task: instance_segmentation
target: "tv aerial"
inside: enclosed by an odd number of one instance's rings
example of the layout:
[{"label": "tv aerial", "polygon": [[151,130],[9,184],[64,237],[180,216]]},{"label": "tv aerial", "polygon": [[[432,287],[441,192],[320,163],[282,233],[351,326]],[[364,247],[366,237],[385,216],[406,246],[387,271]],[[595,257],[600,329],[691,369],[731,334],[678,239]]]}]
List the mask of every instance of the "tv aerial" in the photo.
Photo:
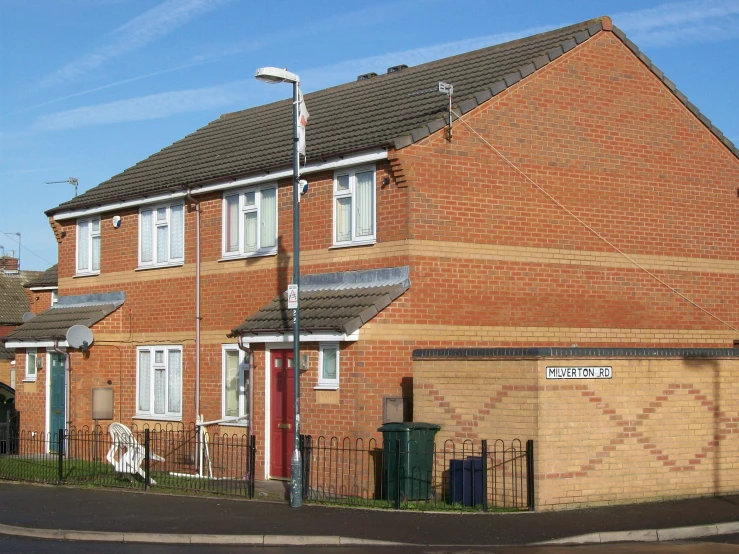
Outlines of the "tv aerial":
[{"label": "tv aerial", "polygon": [[74,196],[76,197],[78,192],[78,179],[73,177],[69,177],[68,179],[59,181],[46,182],[45,184],[55,184],[66,183],[70,184],[74,186],[75,190]]},{"label": "tv aerial", "polygon": [[94,340],[93,333],[87,326],[81,325],[73,325],[66,331],[66,339],[69,347],[77,349],[83,352],[88,351]]}]

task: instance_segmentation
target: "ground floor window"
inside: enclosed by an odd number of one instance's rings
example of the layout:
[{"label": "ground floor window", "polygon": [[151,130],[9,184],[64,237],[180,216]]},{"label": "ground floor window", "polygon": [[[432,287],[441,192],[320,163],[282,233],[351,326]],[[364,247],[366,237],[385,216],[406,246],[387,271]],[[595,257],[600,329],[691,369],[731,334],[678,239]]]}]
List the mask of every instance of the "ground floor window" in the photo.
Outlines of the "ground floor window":
[{"label": "ground floor window", "polygon": [[179,418],[182,414],[182,346],[148,346],[138,348],[137,371],[137,415]]},{"label": "ground floor window", "polygon": [[222,415],[224,419],[239,419],[238,424],[248,425],[249,401],[249,368],[248,359],[243,351],[239,350],[237,345],[223,345],[223,410]]},{"label": "ground floor window", "polygon": [[35,381],[37,376],[37,350],[34,348],[30,348],[26,350],[26,364],[25,381]]},{"label": "ground floor window", "polygon": [[319,352],[319,371],[318,388],[323,389],[339,389],[339,347],[337,343],[325,343],[320,345]]}]

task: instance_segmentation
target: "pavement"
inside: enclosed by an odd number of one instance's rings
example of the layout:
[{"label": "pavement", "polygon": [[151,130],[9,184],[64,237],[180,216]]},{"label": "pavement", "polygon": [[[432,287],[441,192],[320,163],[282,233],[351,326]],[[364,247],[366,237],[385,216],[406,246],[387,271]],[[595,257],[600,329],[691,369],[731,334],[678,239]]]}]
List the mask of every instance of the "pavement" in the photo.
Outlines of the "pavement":
[{"label": "pavement", "polygon": [[546,544],[593,544],[629,541],[670,541],[739,533],[739,495],[550,512],[496,513],[438,513],[360,509],[307,504],[295,510],[280,498],[281,488],[265,500],[249,500],[179,496],[147,492],[20,484],[4,482],[0,484],[0,534],[49,539],[186,544],[283,545],[378,545],[407,544],[433,546],[504,546]]}]

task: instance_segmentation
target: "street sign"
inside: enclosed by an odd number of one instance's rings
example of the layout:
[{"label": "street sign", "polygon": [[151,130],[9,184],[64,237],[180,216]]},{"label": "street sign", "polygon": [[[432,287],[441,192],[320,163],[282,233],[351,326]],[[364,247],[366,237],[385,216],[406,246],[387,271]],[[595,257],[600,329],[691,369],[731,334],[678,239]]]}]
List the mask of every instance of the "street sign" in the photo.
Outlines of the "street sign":
[{"label": "street sign", "polygon": [[613,369],[609,366],[601,367],[546,367],[546,379],[611,379],[613,376]]},{"label": "street sign", "polygon": [[288,304],[287,309],[297,309],[298,305],[298,285],[290,284],[288,287],[287,295],[288,297]]}]

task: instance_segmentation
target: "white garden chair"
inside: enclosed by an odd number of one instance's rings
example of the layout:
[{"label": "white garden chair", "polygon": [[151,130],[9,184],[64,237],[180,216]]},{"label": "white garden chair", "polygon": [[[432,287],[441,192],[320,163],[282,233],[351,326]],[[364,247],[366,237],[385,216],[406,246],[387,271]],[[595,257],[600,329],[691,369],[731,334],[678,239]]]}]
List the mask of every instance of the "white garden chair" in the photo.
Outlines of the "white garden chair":
[{"label": "white garden chair", "polygon": [[[133,434],[128,427],[120,423],[115,422],[109,426],[109,431],[112,441],[111,446],[106,456],[107,461],[114,467],[117,472],[132,475],[138,474],[145,479],[145,473],[141,466],[145,459],[145,447],[137,442]],[[165,461],[164,458],[150,452],[150,459],[156,461]],[[150,479],[151,484],[156,484],[155,479]]]}]

